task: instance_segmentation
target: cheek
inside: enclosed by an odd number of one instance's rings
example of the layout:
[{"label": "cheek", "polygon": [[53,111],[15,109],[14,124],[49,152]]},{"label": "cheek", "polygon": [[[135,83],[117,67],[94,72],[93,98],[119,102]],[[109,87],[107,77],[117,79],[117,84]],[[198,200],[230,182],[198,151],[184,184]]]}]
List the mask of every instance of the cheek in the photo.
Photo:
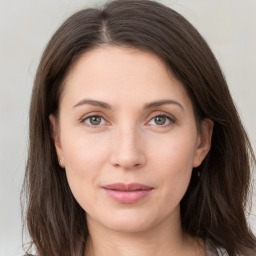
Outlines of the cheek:
[{"label": "cheek", "polygon": [[163,188],[162,195],[165,200],[174,200],[176,204],[180,201],[187,189],[188,185],[190,181],[191,175],[193,168],[193,160],[195,149],[195,142],[193,138],[184,136],[184,133],[183,136],[176,136],[165,141],[165,143],[159,143],[152,153],[151,159],[155,159],[153,163],[154,167],[153,169],[158,170],[158,175],[155,176],[156,182]]},{"label": "cheek", "polygon": [[82,133],[78,133],[78,134],[70,136],[65,136],[62,142],[63,155],[65,160],[65,168],[68,181],[71,190],[74,196],[78,202],[85,209],[84,204],[89,202],[93,200],[93,188],[99,184],[99,178],[102,174],[104,164],[108,156],[108,149],[107,145],[109,145],[105,138],[98,136],[86,136]]},{"label": "cheek", "polygon": [[65,167],[67,168],[69,167],[74,168],[78,171],[84,172],[86,170],[90,171],[95,165],[99,165],[106,157],[109,141],[108,137],[103,135],[97,134],[86,134],[81,128],[81,131],[70,133],[66,132],[65,136],[63,136],[62,142],[62,146],[63,154],[65,161]]},{"label": "cheek", "polygon": [[187,136],[183,133],[176,133],[171,136],[167,136],[160,140],[155,140],[154,143],[150,146],[151,150],[152,148],[149,159],[154,159],[155,165],[157,163],[163,167],[163,170],[166,170],[168,174],[173,175],[184,172],[191,171],[193,164],[193,160],[195,152],[195,136]]}]

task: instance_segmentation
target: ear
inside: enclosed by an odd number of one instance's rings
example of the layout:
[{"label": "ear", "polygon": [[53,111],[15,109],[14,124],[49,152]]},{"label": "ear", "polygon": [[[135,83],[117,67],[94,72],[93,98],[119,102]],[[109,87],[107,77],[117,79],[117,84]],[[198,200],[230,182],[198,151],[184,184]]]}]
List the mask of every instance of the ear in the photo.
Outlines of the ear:
[{"label": "ear", "polygon": [[197,167],[200,166],[200,165],[207,155],[211,147],[211,141],[213,129],[214,124],[213,121],[207,118],[206,118],[202,120],[200,126],[200,130],[197,138],[195,152],[193,162],[193,167]]},{"label": "ear", "polygon": [[56,152],[58,159],[59,164],[63,169],[64,167],[64,159],[62,150],[61,145],[60,138],[60,134],[58,124],[56,117],[52,114],[51,113],[49,117],[51,128],[52,138],[54,142]]}]

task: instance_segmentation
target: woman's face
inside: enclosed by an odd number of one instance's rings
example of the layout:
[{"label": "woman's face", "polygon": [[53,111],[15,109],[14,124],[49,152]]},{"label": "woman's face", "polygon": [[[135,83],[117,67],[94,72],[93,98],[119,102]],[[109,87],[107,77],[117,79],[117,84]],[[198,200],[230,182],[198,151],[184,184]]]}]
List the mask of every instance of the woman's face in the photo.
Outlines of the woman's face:
[{"label": "woman's face", "polygon": [[166,67],[162,61],[155,55],[138,50],[118,47],[104,46],[92,50],[86,53],[77,61],[68,75],[65,83],[65,87],[60,104],[60,113],[58,122],[51,114],[50,118],[53,129],[56,151],[66,172],[69,185],[76,200],[86,212],[89,226],[94,224],[106,228],[119,231],[133,232],[144,231],[165,222],[179,222],[179,204],[188,187],[193,167],[198,166],[207,154],[210,147],[210,142],[212,123],[208,120],[202,121],[202,131],[199,135],[196,125],[191,101],[182,85]]}]

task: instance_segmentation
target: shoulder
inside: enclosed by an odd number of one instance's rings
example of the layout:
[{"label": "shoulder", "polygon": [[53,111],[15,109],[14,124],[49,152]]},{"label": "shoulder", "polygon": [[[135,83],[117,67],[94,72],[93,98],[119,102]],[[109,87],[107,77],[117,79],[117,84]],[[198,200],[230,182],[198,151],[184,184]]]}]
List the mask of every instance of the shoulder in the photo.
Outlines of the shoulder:
[{"label": "shoulder", "polygon": [[213,241],[208,240],[207,239],[205,243],[206,249],[206,255],[209,256],[228,256],[228,255],[225,249],[221,248],[216,248],[212,242]]},{"label": "shoulder", "polygon": [[218,249],[217,247],[217,252],[218,254],[216,255],[221,256],[228,256],[228,255],[225,249],[220,249],[222,248]]}]

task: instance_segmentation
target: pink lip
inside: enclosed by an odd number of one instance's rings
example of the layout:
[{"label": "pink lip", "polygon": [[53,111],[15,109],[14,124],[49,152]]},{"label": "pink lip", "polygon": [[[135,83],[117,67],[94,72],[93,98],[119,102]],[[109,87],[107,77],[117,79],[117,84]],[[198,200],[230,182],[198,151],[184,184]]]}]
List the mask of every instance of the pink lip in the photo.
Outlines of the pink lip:
[{"label": "pink lip", "polygon": [[102,187],[107,195],[118,202],[125,204],[130,204],[138,202],[140,200],[145,197],[151,192],[153,188],[142,184],[136,183],[126,184],[120,183],[117,183],[108,185]]}]

